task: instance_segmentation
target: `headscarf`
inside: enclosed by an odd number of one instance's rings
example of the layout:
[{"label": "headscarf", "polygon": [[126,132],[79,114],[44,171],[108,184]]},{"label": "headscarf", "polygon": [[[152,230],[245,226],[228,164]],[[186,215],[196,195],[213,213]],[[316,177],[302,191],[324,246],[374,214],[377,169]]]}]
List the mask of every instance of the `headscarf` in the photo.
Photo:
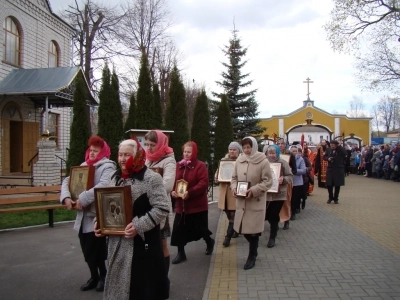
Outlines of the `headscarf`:
[{"label": "headscarf", "polygon": [[239,154],[242,153],[242,149],[241,145],[237,142],[234,141],[230,143],[228,147],[228,151],[233,148],[233,149],[237,149]]},{"label": "headscarf", "polygon": [[251,154],[249,156],[245,154],[244,154],[247,160],[252,158],[258,151],[258,144],[255,138],[251,136],[246,136],[248,137],[244,137],[243,139],[247,139],[246,138],[251,140],[252,146]]},{"label": "headscarf", "polygon": [[197,145],[194,141],[190,141],[186,143],[185,143],[184,147],[192,147],[192,152],[191,156],[189,160],[187,160],[183,158],[179,163],[181,166],[186,166],[192,162],[193,160],[197,159],[198,149]]},{"label": "headscarf", "polygon": [[276,155],[276,159],[274,161],[278,161],[280,157],[280,150],[279,146],[275,145],[277,144],[271,144],[273,145],[269,145],[266,151],[266,155],[268,160],[269,161],[273,162],[272,161],[269,157],[268,154],[268,150],[271,149],[275,149]]},{"label": "headscarf", "polygon": [[[88,144],[89,148],[86,151],[85,157],[85,161],[89,167],[93,165],[97,162],[104,158],[108,158],[109,160],[111,153],[110,148],[106,142],[104,140],[97,136],[93,136],[89,139]],[[98,154],[95,159],[91,160],[90,157],[90,146],[94,146],[97,145],[95,144],[100,145],[102,144],[100,152]]]},{"label": "headscarf", "polygon": [[148,160],[153,162],[157,162],[164,156],[168,154],[173,153],[173,149],[172,148],[168,146],[168,139],[166,135],[159,130],[153,130],[157,135],[157,143],[155,149],[155,150],[152,154],[147,148],[146,152],[146,156]]},{"label": "headscarf", "polygon": [[132,138],[136,144],[137,145],[137,149],[133,156],[130,156],[127,160],[125,166],[127,173],[122,173],[122,178],[126,179],[130,177],[131,174],[139,172],[145,165],[146,157],[146,153],[139,142],[138,142],[136,138]]}]

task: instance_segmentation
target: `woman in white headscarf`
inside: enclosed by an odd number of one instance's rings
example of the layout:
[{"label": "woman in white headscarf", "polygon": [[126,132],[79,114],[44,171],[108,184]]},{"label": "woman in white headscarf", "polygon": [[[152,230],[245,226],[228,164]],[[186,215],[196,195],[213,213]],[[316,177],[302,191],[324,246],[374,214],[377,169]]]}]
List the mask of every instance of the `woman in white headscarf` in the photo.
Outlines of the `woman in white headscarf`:
[{"label": "woman in white headscarf", "polygon": [[[219,184],[219,191],[218,208],[224,211],[228,219],[229,223],[226,235],[223,244],[224,247],[229,247],[231,238],[234,237],[235,232],[233,228],[235,215],[236,205],[236,200],[233,195],[230,189],[230,182],[219,182],[218,177],[219,169],[215,174],[215,183]],[[228,147],[228,154],[224,155],[226,156],[220,160],[222,161],[227,160],[236,160],[239,155],[242,151],[242,148],[240,144],[236,142],[231,142]]]},{"label": "woman in white headscarf", "polygon": [[[234,226],[235,231],[244,235],[249,243],[249,253],[248,258],[244,266],[245,270],[253,268],[255,264],[257,253],[259,237],[264,230],[264,223],[266,207],[266,195],[268,190],[272,185],[272,172],[269,163],[264,154],[258,151],[258,144],[254,137],[245,137],[241,142],[243,153],[240,154],[236,161],[235,167],[232,175],[231,188],[233,194],[236,199],[236,208]],[[246,196],[237,196],[236,189],[241,182],[248,182],[249,186],[246,191]]]}]

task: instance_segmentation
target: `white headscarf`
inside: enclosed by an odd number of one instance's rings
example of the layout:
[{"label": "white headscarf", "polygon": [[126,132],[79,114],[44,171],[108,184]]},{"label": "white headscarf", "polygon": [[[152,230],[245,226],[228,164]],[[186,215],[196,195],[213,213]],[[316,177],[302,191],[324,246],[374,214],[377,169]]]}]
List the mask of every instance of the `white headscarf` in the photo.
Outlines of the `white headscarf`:
[{"label": "white headscarf", "polygon": [[248,136],[243,139],[250,139],[252,143],[252,150],[250,155],[249,156],[243,153],[245,156],[247,160],[249,160],[253,158],[254,156],[258,151],[258,144],[255,138],[251,136]]}]

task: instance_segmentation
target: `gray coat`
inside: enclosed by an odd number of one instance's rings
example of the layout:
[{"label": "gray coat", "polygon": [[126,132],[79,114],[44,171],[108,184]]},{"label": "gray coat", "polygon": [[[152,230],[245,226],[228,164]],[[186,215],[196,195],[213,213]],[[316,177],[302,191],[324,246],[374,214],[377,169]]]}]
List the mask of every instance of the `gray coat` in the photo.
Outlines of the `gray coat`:
[{"label": "gray coat", "polygon": [[[123,236],[109,236],[108,243],[108,269],[105,286],[104,297],[105,300],[126,300],[130,299],[130,288],[132,260],[134,251],[134,239],[128,239]],[[147,169],[144,174],[143,180],[129,179],[123,180],[121,186],[131,185],[132,205],[142,194],[147,194],[151,208],[148,213],[140,217],[134,217],[132,221],[140,237],[144,240],[144,233],[152,229],[164,219],[168,214],[170,200],[167,196],[162,180],[159,174]],[[110,179],[108,186],[116,186],[115,179]]]},{"label": "gray coat", "polygon": [[281,163],[282,165],[282,169],[281,173],[283,177],[283,181],[282,184],[280,184],[278,193],[267,193],[267,201],[287,200],[287,188],[289,184],[292,184],[293,180],[293,176],[289,163],[282,159],[279,159],[275,161],[270,161],[270,163]]},{"label": "gray coat", "polygon": [[[88,190],[83,192],[79,195],[79,199],[83,207],[87,207],[91,205],[95,200],[94,193],[94,188],[103,187],[108,186],[109,179],[111,174],[115,172],[116,168],[116,164],[112,161],[106,158],[104,158],[94,164],[95,169],[94,182],[94,187]],[[93,232],[93,222],[95,215],[94,213],[87,209],[82,211],[78,210],[74,226],[75,231],[79,231],[82,224],[82,232],[84,233]],[[63,180],[61,189],[60,202],[62,202],[66,198],[70,198],[71,194],[69,188],[69,176]],[[86,161],[80,165],[83,166],[87,166]]]}]

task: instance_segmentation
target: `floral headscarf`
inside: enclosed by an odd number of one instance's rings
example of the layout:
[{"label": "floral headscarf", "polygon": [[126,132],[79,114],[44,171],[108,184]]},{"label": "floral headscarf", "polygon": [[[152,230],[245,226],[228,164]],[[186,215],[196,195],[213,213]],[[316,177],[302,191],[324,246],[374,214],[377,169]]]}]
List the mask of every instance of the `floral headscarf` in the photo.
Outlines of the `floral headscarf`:
[{"label": "floral headscarf", "polygon": [[122,173],[122,178],[127,179],[131,174],[136,173],[143,169],[145,165],[146,157],[146,153],[142,146],[141,145],[137,140],[136,138],[131,138],[136,142],[137,146],[137,150],[135,154],[134,152],[134,155],[129,157],[126,162],[125,167],[128,172],[126,173]]}]

